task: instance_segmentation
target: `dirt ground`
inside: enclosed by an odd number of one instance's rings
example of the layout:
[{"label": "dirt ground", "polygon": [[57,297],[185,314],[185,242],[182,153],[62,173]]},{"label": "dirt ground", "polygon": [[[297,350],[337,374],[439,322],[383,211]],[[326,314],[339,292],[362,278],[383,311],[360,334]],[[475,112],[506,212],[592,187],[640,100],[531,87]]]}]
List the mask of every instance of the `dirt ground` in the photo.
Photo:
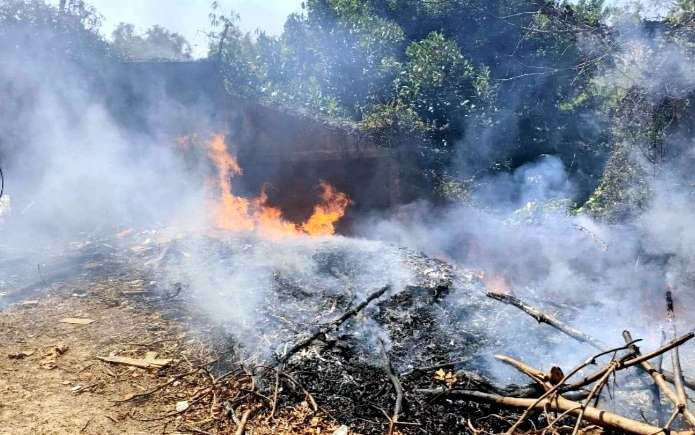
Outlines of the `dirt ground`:
[{"label": "dirt ground", "polygon": [[[381,354],[378,347],[365,344],[357,333],[326,334],[279,369],[268,372],[267,362],[257,360],[230,335],[234,332],[208,318],[184,287],[168,288],[149,265],[170,251],[157,244],[140,243],[129,249],[115,249],[108,243],[95,243],[55,257],[44,266],[19,268],[19,261],[3,265],[0,304],[0,434],[218,434],[222,433],[336,435],[385,433],[397,395],[385,369],[367,356]],[[454,339],[442,333],[440,327],[463,318],[458,311],[448,319],[432,312],[437,300],[447,292],[440,289],[442,280],[448,281],[446,268],[418,256],[408,261],[415,270],[425,271],[420,284],[375,303],[374,319],[383,323],[397,341],[390,349],[395,361],[407,360],[424,370],[405,370],[401,382],[407,391],[404,410],[410,420],[403,420],[393,433],[465,433],[470,418],[487,428],[491,407],[455,398],[437,400],[416,391],[449,385],[430,366],[436,363],[461,360],[461,355],[447,353],[448,347],[470,351],[474,343],[467,334],[457,333]],[[271,308],[292,307],[294,286],[279,281],[278,299],[264,304]],[[105,360],[113,357],[164,360],[161,367],[142,368]],[[352,302],[340,294],[336,297],[346,306],[335,308],[336,302],[324,301],[328,312],[347,310]],[[345,327],[344,331],[359,331],[359,320]],[[298,336],[312,324],[297,325]],[[271,328],[261,322],[260,331]],[[319,307],[317,315],[326,316]]]},{"label": "dirt ground", "polygon": [[[138,279],[137,273],[120,271],[112,276],[106,275],[94,282],[92,273],[79,274],[68,282],[46,284],[46,289],[0,311],[0,434],[114,434],[197,433],[233,433],[239,422],[237,417],[230,418],[229,406],[216,396],[215,375],[234,365],[234,351],[223,347],[228,343],[198,314],[187,311],[188,305],[176,295],[156,294],[147,278]],[[257,412],[246,426],[255,434],[291,433],[315,434],[332,433],[341,426],[311,411],[304,401],[297,406],[276,410],[273,415],[266,409]],[[147,357],[171,360],[164,367],[146,369],[99,360],[113,355],[138,359]],[[249,395],[244,383],[225,382],[227,395],[243,399]],[[246,401],[239,400],[237,411],[241,417]]]},{"label": "dirt ground", "polygon": [[[97,356],[116,354],[123,356],[142,357],[145,352],[158,352],[158,358],[174,358],[173,364],[180,364],[182,359],[193,351],[182,328],[174,321],[166,320],[137,300],[140,282],[136,282],[126,288],[130,295],[104,283],[92,288],[43,297],[16,305],[0,313],[0,393],[3,399],[0,403],[0,432],[10,434],[57,434],[72,433],[101,434],[161,432],[161,422],[138,421],[134,416],[160,413],[175,410],[176,403],[143,402],[136,405],[115,402],[133,393],[144,391],[166,379],[166,370],[149,370],[126,366],[119,366],[98,360]],[[60,322],[66,318],[79,318],[95,320],[89,324],[73,324]]]}]

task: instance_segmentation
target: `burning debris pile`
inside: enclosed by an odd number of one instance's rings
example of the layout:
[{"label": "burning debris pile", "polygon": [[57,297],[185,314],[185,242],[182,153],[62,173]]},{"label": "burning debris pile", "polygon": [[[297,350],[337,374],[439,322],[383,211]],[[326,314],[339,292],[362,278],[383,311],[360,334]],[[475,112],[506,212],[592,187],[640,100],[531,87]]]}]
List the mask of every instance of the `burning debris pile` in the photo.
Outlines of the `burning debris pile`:
[{"label": "burning debris pile", "polygon": [[[149,401],[168,403],[185,400],[186,405],[163,415],[140,415],[136,418],[175,420],[177,429],[197,432],[312,433],[407,433],[524,432],[534,429],[560,433],[606,429],[644,434],[682,430],[692,424],[686,392],[695,382],[683,374],[677,349],[695,334],[677,335],[673,329],[663,344],[641,354],[637,338],[625,330],[623,345],[608,345],[568,324],[573,315],[546,304],[544,311],[508,293],[499,292],[506,280],[460,269],[412,251],[377,242],[340,237],[278,236],[253,232],[170,235],[168,229],[157,233],[126,233],[107,243],[110,268],[122,269],[124,276],[140,276],[160,294],[150,301],[166,312],[177,306],[180,314],[211,337],[210,352],[184,371],[173,363],[155,369],[163,380],[153,389],[128,395],[122,403],[134,405]],[[572,369],[548,361],[548,350],[555,347],[575,350],[568,359],[585,360]],[[512,367],[529,379],[513,378],[490,362],[493,355],[496,360]],[[661,356],[671,351],[674,370],[661,369]],[[670,322],[676,321],[671,301],[668,311]],[[535,328],[533,319],[553,328]],[[106,361],[131,361],[115,355]],[[661,404],[664,399],[672,402],[672,411]],[[165,355],[168,361],[176,361],[176,355]]]}]

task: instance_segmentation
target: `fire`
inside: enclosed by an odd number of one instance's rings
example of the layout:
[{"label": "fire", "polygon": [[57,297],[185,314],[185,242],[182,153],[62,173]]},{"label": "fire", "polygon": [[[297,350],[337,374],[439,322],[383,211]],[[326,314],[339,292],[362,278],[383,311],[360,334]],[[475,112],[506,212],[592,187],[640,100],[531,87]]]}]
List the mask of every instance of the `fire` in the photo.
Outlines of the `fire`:
[{"label": "fire", "polygon": [[315,206],[313,213],[305,223],[301,227],[304,232],[311,235],[329,235],[334,234],[335,230],[334,226],[344,215],[350,201],[346,194],[336,191],[332,186],[322,181],[320,185],[323,191],[321,195],[321,203]]},{"label": "fire", "polygon": [[482,279],[485,286],[488,291],[500,293],[509,293],[511,287],[508,282],[506,278],[502,275],[489,274],[482,273]]},{"label": "fire", "polygon": [[218,175],[210,184],[212,195],[209,207],[212,223],[218,229],[237,232],[244,231],[257,231],[262,234],[273,237],[300,235],[322,236],[334,234],[336,223],[344,216],[350,201],[347,195],[334,189],[329,183],[321,182],[322,193],[318,204],[314,206],[313,213],[304,223],[296,224],[283,218],[282,212],[279,208],[268,205],[268,198],[264,189],[257,198],[247,198],[234,195],[231,182],[232,178],[244,174],[235,157],[228,152],[223,135],[215,135],[207,145],[207,155],[215,166]]}]

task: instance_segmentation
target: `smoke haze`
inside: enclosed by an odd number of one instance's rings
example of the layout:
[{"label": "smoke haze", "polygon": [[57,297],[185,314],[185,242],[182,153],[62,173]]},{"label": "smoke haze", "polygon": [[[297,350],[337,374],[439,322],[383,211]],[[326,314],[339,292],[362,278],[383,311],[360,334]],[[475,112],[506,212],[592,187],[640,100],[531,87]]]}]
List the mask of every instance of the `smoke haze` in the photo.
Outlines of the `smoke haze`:
[{"label": "smoke haze", "polygon": [[[684,133],[670,138],[683,154],[654,171],[649,161],[637,153],[629,155],[645,174],[649,195],[645,211],[626,223],[610,224],[568,212],[580,192],[563,161],[550,155],[482,180],[465,204],[437,207],[422,201],[360,220],[353,238],[269,240],[253,235],[233,236],[223,244],[203,238],[176,242],[175,260],[164,264],[162,283],[168,287],[182,283],[206,314],[224,324],[241,343],[266,357],[288,339],[290,333],[260,310],[275,293],[278,275],[316,292],[302,297],[320,306],[324,297],[345,293],[360,302],[370,290],[390,284],[394,293],[402,292],[414,280],[402,255],[393,245],[406,247],[452,262],[457,268],[481,270],[500,287],[487,290],[509,291],[546,309],[608,343],[620,344],[620,332],[627,328],[645,341],[646,348],[659,345],[665,288],[673,288],[683,329],[694,320],[689,312],[695,261],[695,231],[690,223],[695,212],[688,185],[683,182],[693,157],[692,137]],[[125,228],[172,227],[199,228],[207,223],[205,178],[209,175],[210,165],[187,165],[170,132],[181,130],[179,114],[188,110],[202,137],[216,132],[208,119],[213,107],[185,108],[161,94],[153,95],[145,128],[131,129],[119,121],[106,75],[93,74],[112,65],[86,65],[70,59],[48,62],[52,35],[34,35],[38,54],[31,56],[14,51],[0,61],[0,98],[11,106],[0,110],[3,148],[13,150],[2,158],[11,210],[0,225],[1,251],[40,250],[94,234],[113,234]],[[571,366],[591,352],[567,339],[552,337],[514,309],[485,302],[482,285],[477,293],[456,290],[440,303],[444,312],[474,301],[484,307],[481,312],[459,320],[473,331],[488,333],[484,355],[504,350],[546,370],[553,363]],[[622,88],[642,87],[652,99],[690,94],[694,89],[692,62],[678,46],[646,33],[639,27],[620,20],[619,63],[606,70],[596,79],[598,85]],[[375,326],[374,313],[363,318],[367,346],[388,334]],[[314,319],[297,307],[289,307],[281,314],[297,325]],[[480,149],[495,149],[497,137],[491,133],[476,136],[489,139]],[[487,360],[490,369],[503,378],[508,373]],[[13,36],[19,41],[28,38],[19,28]],[[342,263],[326,268],[326,257]],[[94,77],[88,84],[82,77]]]}]

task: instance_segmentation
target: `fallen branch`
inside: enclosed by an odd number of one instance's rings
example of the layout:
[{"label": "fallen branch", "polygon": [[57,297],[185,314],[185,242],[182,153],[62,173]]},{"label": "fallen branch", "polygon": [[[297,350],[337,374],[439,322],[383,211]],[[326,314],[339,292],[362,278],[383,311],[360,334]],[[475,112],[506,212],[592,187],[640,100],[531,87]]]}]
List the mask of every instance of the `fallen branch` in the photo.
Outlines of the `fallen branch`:
[{"label": "fallen branch", "polygon": [[392,435],[399,418],[402,406],[403,394],[402,386],[392,367],[391,363],[382,340],[379,340],[384,361],[384,367],[393,386],[396,393],[396,400],[394,406],[392,415],[389,419],[389,428],[387,434]]},{"label": "fallen branch", "polygon": [[247,410],[243,413],[238,426],[235,432],[235,435],[243,435],[244,433],[245,428],[251,415],[256,411],[256,408],[252,408]]},{"label": "fallen branch", "polygon": [[524,374],[529,377],[545,390],[547,390],[551,388],[547,382],[549,381],[549,376],[545,373],[532,367],[531,367],[524,363],[511,357],[504,355],[499,355],[499,354],[494,357],[507,365],[508,364]]},{"label": "fallen branch", "polygon": [[628,360],[623,363],[623,368],[625,368],[637,365],[661,355],[666,352],[672,349],[677,349],[681,345],[686,342],[695,337],[695,332],[690,332],[680,337],[676,338],[658,349],[647,354],[638,356],[632,359]]},{"label": "fallen branch", "polygon": [[299,341],[295,344],[281,357],[276,359],[275,363],[271,363],[271,369],[279,365],[283,364],[296,353],[308,346],[319,337],[337,329],[348,320],[359,313],[374,300],[380,297],[390,289],[390,284],[373,292],[362,302],[345,313],[335,320],[325,325],[320,327],[313,333],[309,336]]},{"label": "fallen branch", "polygon": [[280,371],[276,367],[275,372],[275,386],[274,390],[272,403],[271,418],[274,418],[275,416],[277,406],[278,396],[280,385]]},{"label": "fallen branch", "polygon": [[603,349],[607,346],[600,341],[580,331],[565,324],[557,319],[553,316],[544,313],[538,309],[522,301],[515,296],[493,292],[488,292],[487,296],[491,298],[516,307],[530,315],[540,323],[545,323],[559,330],[569,336],[580,342],[588,344],[598,349]]},{"label": "fallen branch", "polygon": [[625,346],[615,348],[604,351],[592,356],[585,361],[574,368],[560,380],[561,381],[543,394],[525,410],[516,422],[506,433],[509,434],[514,434],[518,426],[527,418],[529,414],[536,406],[539,403],[560,389],[568,379],[585,367],[595,363],[596,359],[607,354],[614,353],[628,348],[631,343],[630,343]]},{"label": "fallen branch", "polygon": [[[562,397],[546,398],[539,401],[535,399],[507,397],[495,394],[466,390],[451,390],[448,394],[471,399],[495,403],[499,405],[520,408],[546,409],[553,412],[566,413],[577,416],[582,408],[580,403]],[[643,435],[655,435],[667,432],[662,428],[628,418],[587,405],[584,409],[584,418],[588,421],[595,424],[629,433]],[[692,431],[680,432],[668,431],[672,435],[692,435]]]},{"label": "fallen branch", "polygon": [[[671,353],[674,376],[674,384],[679,403],[676,405],[681,412],[685,407],[687,403],[687,397],[684,386],[684,382],[678,347],[675,347]],[[666,291],[667,315],[667,320],[671,327],[671,332],[674,340],[677,334],[675,322],[675,315],[672,295],[671,291]]]},{"label": "fallen branch", "polygon": [[[659,389],[674,405],[678,409],[679,398],[676,393],[667,382],[663,374],[657,371],[646,359],[639,364],[646,373],[650,375]],[[695,416],[685,406],[681,412],[686,420],[693,426],[695,426]],[[632,342],[632,337],[629,331],[625,330],[623,333],[623,337],[626,342]],[[633,354],[640,355],[640,349],[633,343],[630,347]]]},{"label": "fallen branch", "polygon": [[171,363],[173,359],[161,359],[151,358],[137,359],[126,357],[113,356],[109,356],[105,357],[97,356],[96,358],[103,361],[116,364],[127,365],[145,369],[154,368],[161,368]]},{"label": "fallen branch", "polygon": [[598,382],[594,386],[587,397],[582,405],[573,430],[572,435],[578,435],[582,420],[586,412],[586,408],[594,397],[600,397],[600,392],[606,384],[611,374],[615,373],[619,366],[613,361],[609,366],[609,368]]},{"label": "fallen branch", "polygon": [[[544,313],[540,310],[513,296],[506,295],[492,292],[488,292],[487,296],[493,299],[515,306],[530,315],[541,323],[545,323],[574,339],[582,343],[588,344],[598,350],[602,350],[607,347],[601,341],[590,336],[562,322],[554,317]],[[675,383],[675,377],[672,372],[665,370],[659,370],[665,380],[671,383]],[[695,391],[695,379],[691,378],[687,376],[683,376],[684,385]]]}]

